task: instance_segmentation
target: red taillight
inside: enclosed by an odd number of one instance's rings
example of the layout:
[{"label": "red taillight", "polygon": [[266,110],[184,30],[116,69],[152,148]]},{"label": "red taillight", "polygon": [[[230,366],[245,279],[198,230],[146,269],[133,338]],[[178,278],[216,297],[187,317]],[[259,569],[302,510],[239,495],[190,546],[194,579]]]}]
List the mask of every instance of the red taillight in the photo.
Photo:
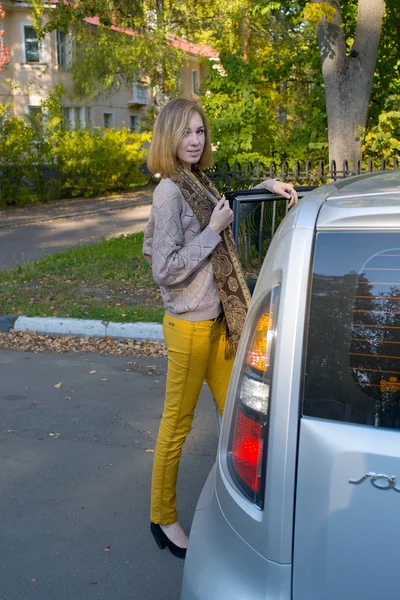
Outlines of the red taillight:
[{"label": "red taillight", "polygon": [[234,440],[234,447],[231,449],[233,465],[237,474],[240,478],[250,489],[256,493],[260,493],[261,473],[261,465],[263,450],[263,436],[262,425],[251,418],[244,413],[239,409],[237,416],[236,427]]},{"label": "red taillight", "polygon": [[259,507],[263,507],[268,426],[273,355],[276,336],[276,326],[280,287],[276,285],[263,300],[255,314],[248,316],[254,319],[254,328],[249,334],[236,393],[236,404],[233,412],[228,450],[228,467],[233,480],[246,497]]}]

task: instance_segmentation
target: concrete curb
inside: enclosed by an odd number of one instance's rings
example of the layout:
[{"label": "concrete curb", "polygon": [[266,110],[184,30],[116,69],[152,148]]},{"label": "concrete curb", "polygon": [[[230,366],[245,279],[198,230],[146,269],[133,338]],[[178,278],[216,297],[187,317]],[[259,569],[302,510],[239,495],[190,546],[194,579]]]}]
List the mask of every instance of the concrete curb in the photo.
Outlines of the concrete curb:
[{"label": "concrete curb", "polygon": [[[103,337],[107,336],[119,339],[127,339],[144,340],[152,342],[159,342],[164,343],[163,329],[161,324],[157,323],[115,323],[103,321],[67,318],[47,317],[31,317],[21,316],[17,318],[13,317],[4,317],[0,316],[0,330],[9,332],[12,328],[16,331],[24,332],[28,330],[41,334],[50,335],[68,335],[98,337]],[[1,327],[2,320],[4,320],[4,328]]]}]

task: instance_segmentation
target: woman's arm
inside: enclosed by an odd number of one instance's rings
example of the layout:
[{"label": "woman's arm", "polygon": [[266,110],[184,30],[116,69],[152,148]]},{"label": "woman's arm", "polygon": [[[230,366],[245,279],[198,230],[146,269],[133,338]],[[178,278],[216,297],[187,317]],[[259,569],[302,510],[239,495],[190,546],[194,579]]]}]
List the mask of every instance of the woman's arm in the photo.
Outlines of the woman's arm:
[{"label": "woman's arm", "polygon": [[279,180],[275,179],[266,179],[256,186],[254,188],[263,188],[269,191],[278,195],[281,195],[290,200],[287,208],[290,208],[298,203],[298,197],[297,193],[292,184],[283,182]]},{"label": "woman's arm", "polygon": [[145,240],[143,251],[145,257],[151,264],[154,281],[159,285],[172,285],[184,282],[211,254],[221,241],[221,236],[208,226],[187,243],[185,243],[181,217],[181,208],[184,201],[182,194],[178,187],[172,183],[166,182],[155,190],[152,208],[148,226],[145,233]]}]

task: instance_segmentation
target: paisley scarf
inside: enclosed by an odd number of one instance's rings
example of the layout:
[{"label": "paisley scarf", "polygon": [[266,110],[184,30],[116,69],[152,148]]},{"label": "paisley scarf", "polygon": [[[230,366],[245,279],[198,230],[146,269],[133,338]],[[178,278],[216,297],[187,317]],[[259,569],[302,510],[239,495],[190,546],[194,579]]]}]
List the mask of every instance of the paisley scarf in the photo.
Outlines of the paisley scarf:
[{"label": "paisley scarf", "polygon": [[[240,338],[251,297],[239,260],[231,228],[227,227],[221,234],[222,241],[212,253],[211,260],[221,302],[227,330],[227,341],[225,357],[229,358],[235,355]],[[191,173],[186,170],[179,164],[175,175],[172,179],[182,192],[185,199],[193,211],[200,224],[202,230],[209,225],[211,216],[215,206],[214,202],[207,192],[208,191],[219,201],[220,195],[203,172],[193,165]]]}]

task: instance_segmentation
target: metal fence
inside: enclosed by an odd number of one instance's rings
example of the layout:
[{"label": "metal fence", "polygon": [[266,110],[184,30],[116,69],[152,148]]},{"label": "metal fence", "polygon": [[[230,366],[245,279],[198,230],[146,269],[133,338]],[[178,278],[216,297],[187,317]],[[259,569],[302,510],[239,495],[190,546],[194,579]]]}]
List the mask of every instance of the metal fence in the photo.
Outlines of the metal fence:
[{"label": "metal fence", "polygon": [[206,171],[208,176],[221,191],[233,190],[250,187],[267,178],[278,178],[284,181],[289,181],[302,185],[320,185],[351,176],[377,171],[396,170],[400,169],[400,160],[397,156],[389,160],[383,159],[368,159],[358,162],[354,168],[345,160],[339,166],[334,160],[329,164],[322,160],[315,162],[308,160],[302,163],[298,161],[283,161],[279,163],[272,161],[268,166],[260,162],[255,164],[249,163],[242,165],[236,162],[231,166],[227,162],[215,165]]},{"label": "metal fence", "polygon": [[0,165],[0,205],[12,205],[32,201],[46,202],[60,198],[60,175],[59,171],[56,167],[48,165],[30,165],[29,167],[18,165]]},{"label": "metal fence", "polygon": [[[255,166],[248,164],[242,168],[236,163],[232,168],[227,164],[215,166],[208,174],[213,181],[225,194],[230,201],[234,213],[233,232],[241,261],[248,274],[253,273],[256,278],[272,238],[279,224],[287,213],[288,202],[281,196],[270,194],[262,189],[254,190],[248,190],[262,180],[268,178],[278,178],[300,184],[295,186],[300,197],[320,185],[357,174],[399,169],[399,160],[395,158],[389,163],[382,159],[378,164],[371,159],[362,164],[358,163],[356,172],[349,170],[347,161],[344,161],[342,171],[337,171],[335,162],[331,164],[331,168],[327,170],[323,161],[313,166],[310,160],[306,162],[302,170],[297,162],[290,170],[287,162],[283,161],[278,169],[276,163],[271,163],[268,168],[260,163]],[[310,185],[301,185],[306,182]]]}]

